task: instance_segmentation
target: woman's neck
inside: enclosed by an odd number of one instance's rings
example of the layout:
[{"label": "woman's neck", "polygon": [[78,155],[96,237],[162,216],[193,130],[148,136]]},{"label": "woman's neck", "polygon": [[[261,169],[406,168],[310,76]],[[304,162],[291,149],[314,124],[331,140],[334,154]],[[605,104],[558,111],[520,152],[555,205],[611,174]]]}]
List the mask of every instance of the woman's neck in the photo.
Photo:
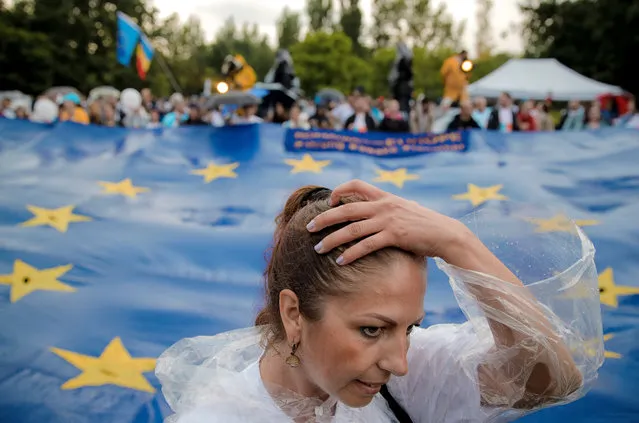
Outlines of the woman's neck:
[{"label": "woman's neck", "polygon": [[[287,351],[287,345],[283,344],[275,347],[267,348],[259,364],[260,373],[264,386],[275,402],[282,410],[286,414],[295,421],[306,422],[308,416],[314,416],[316,407],[320,406],[327,407],[326,400],[330,397],[307,378],[302,364],[298,367],[291,367],[285,363],[285,351]],[[331,416],[335,411],[335,404],[329,405]]]},{"label": "woman's neck", "polygon": [[303,362],[299,367],[292,367],[286,364],[285,360],[289,347],[285,344],[278,344],[267,348],[260,362],[260,374],[268,390],[269,385],[283,388],[308,398],[315,397],[325,401],[329,396],[310,381],[306,375]]}]

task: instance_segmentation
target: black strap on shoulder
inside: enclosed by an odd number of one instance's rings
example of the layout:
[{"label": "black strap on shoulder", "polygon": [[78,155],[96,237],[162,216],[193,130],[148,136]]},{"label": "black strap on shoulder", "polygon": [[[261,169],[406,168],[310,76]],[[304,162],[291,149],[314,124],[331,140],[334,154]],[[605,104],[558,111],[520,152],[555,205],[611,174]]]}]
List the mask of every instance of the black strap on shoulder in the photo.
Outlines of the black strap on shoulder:
[{"label": "black strap on shoulder", "polygon": [[390,393],[386,385],[382,385],[380,392],[383,397],[387,402],[390,409],[400,423],[413,423],[413,421],[408,414],[404,409],[395,399]]}]

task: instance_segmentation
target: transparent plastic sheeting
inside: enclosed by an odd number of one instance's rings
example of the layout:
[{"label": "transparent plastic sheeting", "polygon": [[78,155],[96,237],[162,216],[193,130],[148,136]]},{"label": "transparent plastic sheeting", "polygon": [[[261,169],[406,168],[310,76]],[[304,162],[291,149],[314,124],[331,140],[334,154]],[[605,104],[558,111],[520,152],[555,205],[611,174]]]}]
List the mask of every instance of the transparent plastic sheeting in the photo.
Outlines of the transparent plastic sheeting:
[{"label": "transparent plastic sheeting", "polygon": [[[409,370],[407,376],[390,378],[389,390],[415,422],[497,422],[510,421],[541,408],[569,403],[585,395],[596,379],[604,358],[601,315],[593,244],[576,225],[566,232],[536,233],[522,229],[530,216],[540,217],[540,213],[510,204],[509,208],[488,208],[462,219],[522,282],[524,286],[502,281],[488,275],[459,268],[438,259],[437,264],[448,276],[456,297],[468,321],[462,324],[443,324],[413,330],[408,356]],[[213,336],[185,339],[172,346],[159,358],[156,372],[166,399],[175,413],[168,421],[185,423],[297,421],[302,422],[365,422],[370,423],[395,421],[384,399],[379,394],[366,408],[349,408],[332,398],[322,402],[316,398],[304,398],[282,387],[269,386],[268,392],[260,378],[258,363],[262,352],[259,333],[254,327]],[[525,388],[538,363],[544,364],[552,377],[551,390],[540,396]],[[494,336],[490,328],[509,329],[511,336],[506,339]],[[567,354],[561,359],[561,348]]]}]

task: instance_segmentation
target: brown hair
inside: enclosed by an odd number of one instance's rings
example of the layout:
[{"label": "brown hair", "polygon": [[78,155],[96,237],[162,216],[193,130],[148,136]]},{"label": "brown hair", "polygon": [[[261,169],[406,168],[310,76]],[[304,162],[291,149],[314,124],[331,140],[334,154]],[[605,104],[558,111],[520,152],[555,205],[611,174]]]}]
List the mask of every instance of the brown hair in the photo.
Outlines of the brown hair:
[{"label": "brown hair", "polygon": [[[265,273],[265,306],[258,314],[255,321],[256,326],[264,325],[265,343],[269,344],[284,340],[285,334],[279,310],[279,295],[282,290],[289,289],[297,295],[301,314],[308,320],[317,321],[322,317],[322,300],[329,296],[345,295],[357,291],[366,277],[373,272],[385,269],[400,256],[408,256],[425,266],[425,259],[395,248],[385,248],[367,255],[347,265],[341,266],[335,262],[339,255],[354,243],[343,245],[326,254],[318,254],[313,247],[329,234],[347,225],[345,224],[335,225],[319,232],[311,233],[306,228],[307,224],[318,215],[330,209],[329,202],[331,190],[317,186],[305,186],[295,191],[288,199],[283,210],[276,218],[277,225],[270,257]],[[341,204],[356,202],[357,198],[342,199]]]}]

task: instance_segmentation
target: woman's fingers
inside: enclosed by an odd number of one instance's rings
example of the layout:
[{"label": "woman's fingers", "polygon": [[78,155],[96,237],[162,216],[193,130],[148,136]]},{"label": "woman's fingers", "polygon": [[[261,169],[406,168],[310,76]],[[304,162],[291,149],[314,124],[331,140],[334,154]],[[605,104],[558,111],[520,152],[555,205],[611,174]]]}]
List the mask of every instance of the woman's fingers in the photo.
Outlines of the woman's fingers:
[{"label": "woman's fingers", "polygon": [[363,239],[356,244],[349,248],[336,260],[339,265],[346,265],[373,252],[392,245],[389,241],[386,232],[378,232],[368,237]]},{"label": "woman's fingers", "polygon": [[317,232],[327,227],[337,224],[352,221],[356,221],[369,218],[373,216],[377,207],[376,203],[362,201],[342,205],[328,210],[318,215],[307,225],[307,229],[311,232]]},{"label": "woman's fingers", "polygon": [[360,239],[379,232],[384,229],[384,224],[378,219],[367,219],[352,223],[324,237],[320,243],[315,246],[316,251],[319,253],[327,253],[337,247]]},{"label": "woman's fingers", "polygon": [[387,193],[379,188],[360,180],[351,180],[336,187],[332,192],[329,203],[332,206],[339,204],[340,199],[346,197],[355,195],[367,201],[374,201],[380,199]]}]

